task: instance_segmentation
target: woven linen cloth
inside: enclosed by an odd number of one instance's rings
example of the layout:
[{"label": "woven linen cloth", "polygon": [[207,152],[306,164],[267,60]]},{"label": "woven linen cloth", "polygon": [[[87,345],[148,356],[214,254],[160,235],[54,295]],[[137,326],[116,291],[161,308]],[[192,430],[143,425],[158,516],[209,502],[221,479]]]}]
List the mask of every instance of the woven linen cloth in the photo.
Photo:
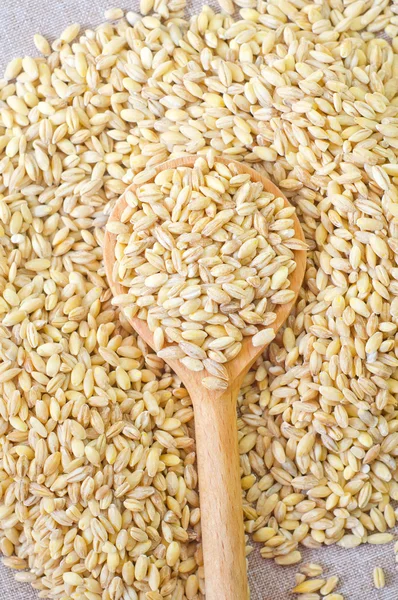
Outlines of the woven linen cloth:
[{"label": "woven linen cloth", "polygon": [[[104,21],[104,11],[115,5],[127,10],[138,11],[138,0],[119,0],[64,0],[0,0],[0,80],[8,61],[17,56],[29,55],[34,56],[38,54],[33,43],[33,34],[40,33],[50,40],[56,38],[67,25],[76,22],[80,23],[82,27],[95,27]],[[340,577],[340,582],[335,591],[344,595],[345,600],[398,600],[398,574],[395,563],[393,543],[381,546],[364,545],[358,548],[347,550],[334,546],[317,550],[309,550],[302,548],[303,561],[321,563],[324,567],[324,576],[336,575]],[[249,575],[251,594],[251,600],[285,600],[294,586],[294,576],[300,566],[280,567],[270,560],[261,559],[258,547],[249,557]],[[37,600],[37,593],[27,584],[22,584],[15,581],[11,570],[6,568],[0,562],[0,600]],[[386,588],[377,591],[373,585],[372,571],[375,566],[384,567],[386,578]],[[191,0],[188,6],[188,14],[196,14],[203,3],[202,0]],[[235,597],[229,600],[240,600]]]}]

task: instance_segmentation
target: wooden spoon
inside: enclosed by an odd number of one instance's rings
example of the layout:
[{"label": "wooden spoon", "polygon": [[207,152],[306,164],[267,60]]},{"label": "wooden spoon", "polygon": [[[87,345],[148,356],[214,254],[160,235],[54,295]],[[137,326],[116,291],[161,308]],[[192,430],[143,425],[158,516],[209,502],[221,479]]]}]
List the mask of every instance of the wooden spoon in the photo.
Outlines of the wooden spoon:
[{"label": "wooden spoon", "polygon": [[[210,391],[202,385],[203,371],[199,373],[189,370],[177,360],[166,359],[167,363],[181,380],[189,393],[193,403],[195,416],[196,445],[200,491],[201,525],[206,585],[206,600],[247,600],[248,594],[243,523],[242,514],[242,496],[238,447],[236,401],[244,376],[259,355],[264,351],[264,347],[253,347],[250,337],[244,337],[240,354],[225,365],[229,375],[229,387],[224,391]],[[272,326],[276,333],[288,317],[296,300],[304,277],[306,262],[306,251],[297,249],[294,253],[297,266],[290,279],[290,289],[295,291],[295,298],[289,303],[278,307],[276,311],[277,317]],[[107,231],[105,235],[104,254],[105,268],[110,287],[114,295],[126,293],[126,289],[114,280],[116,235]],[[254,170],[242,164],[228,159],[216,158],[216,162],[227,165],[233,163],[239,173],[250,174],[252,181],[262,183],[265,190],[283,198],[286,206],[291,206],[280,190],[270,181]],[[155,168],[152,181],[159,172],[184,166],[193,167],[196,157],[190,156],[167,161]],[[153,349],[153,336],[145,321],[133,317],[129,321],[140,337]],[[108,221],[118,220],[127,204],[123,194],[117,202]],[[304,235],[298,220],[294,214],[295,237],[304,241]],[[133,191],[139,186],[133,184],[127,189]]]}]

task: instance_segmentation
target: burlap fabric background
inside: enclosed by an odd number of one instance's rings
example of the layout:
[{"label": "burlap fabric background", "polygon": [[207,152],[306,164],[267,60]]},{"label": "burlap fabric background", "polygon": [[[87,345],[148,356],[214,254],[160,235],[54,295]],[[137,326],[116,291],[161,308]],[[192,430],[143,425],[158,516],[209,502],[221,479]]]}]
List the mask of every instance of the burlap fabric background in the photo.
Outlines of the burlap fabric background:
[{"label": "burlap fabric background", "polygon": [[[34,33],[39,32],[52,41],[68,23],[78,22],[82,25],[92,27],[102,23],[104,10],[113,6],[119,6],[127,10],[137,10],[137,0],[65,0],[0,0],[0,80],[6,63],[14,56],[37,55],[32,39]],[[393,544],[383,546],[364,546],[351,550],[346,550],[336,547],[325,548],[320,551],[303,551],[304,561],[320,562],[325,568],[325,575],[338,575],[341,581],[336,591],[344,595],[345,600],[398,600],[398,575],[395,564]],[[287,567],[280,567],[268,560],[263,560],[257,550],[250,556],[249,569],[251,596],[252,600],[286,600],[289,596],[289,590],[294,586],[294,574],[298,571],[297,566]],[[0,600],[36,600],[37,595],[28,585],[15,582],[12,572],[0,563]],[[386,587],[382,590],[375,590],[373,586],[372,573],[374,566],[384,567],[386,574]],[[191,0],[188,6],[191,14],[197,12],[202,4],[202,0]]]}]

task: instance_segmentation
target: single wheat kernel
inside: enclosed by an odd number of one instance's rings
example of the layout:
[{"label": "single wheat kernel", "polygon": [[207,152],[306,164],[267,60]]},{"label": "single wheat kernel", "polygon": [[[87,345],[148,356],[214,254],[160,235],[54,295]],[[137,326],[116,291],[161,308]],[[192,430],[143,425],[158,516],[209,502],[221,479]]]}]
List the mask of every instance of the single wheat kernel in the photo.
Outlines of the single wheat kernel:
[{"label": "single wheat kernel", "polygon": [[370,544],[386,544],[392,541],[393,539],[393,535],[388,533],[377,533],[375,534],[369,535],[367,541]]},{"label": "single wheat kernel", "polygon": [[46,39],[46,38],[39,34],[35,34],[33,40],[34,38],[34,43],[38,51],[42,54],[46,56],[50,54],[51,52],[51,47],[49,43]]},{"label": "single wheat kernel", "polygon": [[325,583],[325,579],[309,579],[297,585],[292,589],[292,593],[298,593],[296,594],[317,592],[319,590],[323,587]]},{"label": "single wheat kernel", "polygon": [[104,14],[105,19],[108,21],[115,21],[120,19],[124,17],[124,13],[123,9],[114,7],[116,8],[111,8],[106,10]]},{"label": "single wheat kernel", "polygon": [[320,589],[320,593],[324,596],[330,594],[335,588],[338,585],[339,579],[337,576],[332,576],[327,578],[326,582],[322,588]]},{"label": "single wheat kernel", "polygon": [[373,571],[373,578],[374,586],[376,589],[380,589],[384,588],[385,584],[385,577],[384,570],[380,567],[375,567]]}]

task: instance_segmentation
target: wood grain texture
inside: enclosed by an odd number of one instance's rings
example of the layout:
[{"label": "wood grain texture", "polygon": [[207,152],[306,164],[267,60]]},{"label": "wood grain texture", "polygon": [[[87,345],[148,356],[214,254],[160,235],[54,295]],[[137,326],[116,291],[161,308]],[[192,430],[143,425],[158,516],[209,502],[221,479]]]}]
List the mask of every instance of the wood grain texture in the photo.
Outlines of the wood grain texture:
[{"label": "wood grain texture", "polygon": [[239,466],[236,403],[241,381],[237,380],[223,393],[215,399],[202,385],[193,396],[194,400],[196,439],[199,481],[202,536],[205,566],[206,600],[246,600],[248,596],[243,519],[242,514],[242,495]]},{"label": "wood grain texture", "polygon": [[[206,582],[206,600],[248,600],[247,580],[244,550],[244,536],[242,514],[242,500],[236,422],[236,400],[243,378],[259,355],[264,351],[265,347],[253,347],[250,337],[245,337],[239,355],[225,365],[229,375],[229,388],[225,391],[210,391],[203,387],[201,380],[207,374],[189,371],[178,360],[166,360],[167,363],[183,382],[191,397],[194,407],[201,510],[201,522]],[[296,293],[291,303],[278,307],[276,311],[277,318],[272,326],[276,333],[284,323],[296,301],[305,274],[306,254],[305,250],[298,250],[294,252],[297,266],[290,279],[290,289]],[[104,252],[105,268],[109,284],[114,295],[126,293],[126,289],[115,281],[115,254],[116,236],[107,231],[105,235]],[[252,181],[263,183],[265,190],[283,198],[287,207],[288,202],[280,190],[270,181],[251,168],[230,159],[216,158],[216,162],[227,165],[233,163],[239,173],[249,173]],[[167,161],[153,169],[153,179],[161,171],[185,166],[192,167],[197,157],[189,156]],[[136,331],[153,349],[153,337],[145,321],[134,318],[128,320]],[[108,221],[118,220],[126,205],[124,193],[117,202]],[[294,215],[295,236],[304,242],[304,236],[298,218]],[[127,189],[134,191],[140,186],[132,185]]]}]

